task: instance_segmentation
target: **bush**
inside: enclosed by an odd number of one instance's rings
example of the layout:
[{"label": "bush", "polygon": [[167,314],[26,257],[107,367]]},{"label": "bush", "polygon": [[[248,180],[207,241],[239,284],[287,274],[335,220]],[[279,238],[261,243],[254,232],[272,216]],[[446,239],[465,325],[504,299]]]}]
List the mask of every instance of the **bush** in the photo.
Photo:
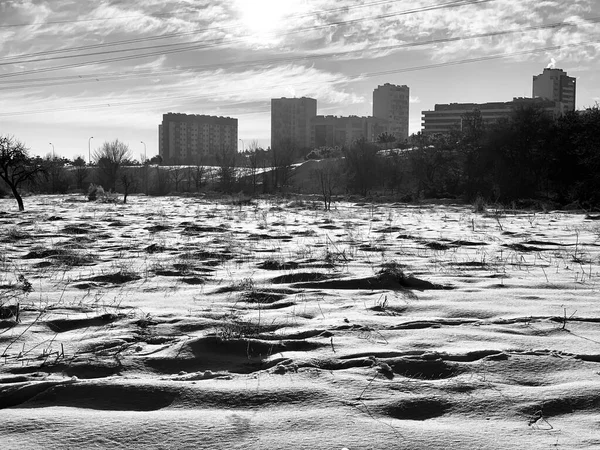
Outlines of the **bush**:
[{"label": "bush", "polygon": [[334,158],[339,158],[343,156],[341,148],[337,147],[321,147],[314,149],[309,153],[305,157],[306,160],[318,160]]},{"label": "bush", "polygon": [[103,198],[106,195],[104,190],[102,186],[91,183],[88,188],[88,200],[91,201],[96,201],[99,197]]},{"label": "bush", "polygon": [[486,211],[486,203],[482,196],[477,196],[474,202],[473,203],[473,209],[475,213],[485,213]]}]

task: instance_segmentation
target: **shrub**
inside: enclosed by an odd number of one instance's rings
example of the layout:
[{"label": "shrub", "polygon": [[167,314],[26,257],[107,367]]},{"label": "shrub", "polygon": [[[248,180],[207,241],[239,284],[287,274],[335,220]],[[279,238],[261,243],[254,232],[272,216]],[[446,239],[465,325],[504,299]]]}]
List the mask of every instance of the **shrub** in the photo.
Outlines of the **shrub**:
[{"label": "shrub", "polygon": [[106,195],[102,186],[91,183],[88,188],[88,200],[91,201],[95,201],[99,198],[97,197],[102,197]]},{"label": "shrub", "polygon": [[473,209],[475,213],[485,213],[486,211],[486,205],[485,201],[482,196],[477,196],[474,202],[473,203]]}]

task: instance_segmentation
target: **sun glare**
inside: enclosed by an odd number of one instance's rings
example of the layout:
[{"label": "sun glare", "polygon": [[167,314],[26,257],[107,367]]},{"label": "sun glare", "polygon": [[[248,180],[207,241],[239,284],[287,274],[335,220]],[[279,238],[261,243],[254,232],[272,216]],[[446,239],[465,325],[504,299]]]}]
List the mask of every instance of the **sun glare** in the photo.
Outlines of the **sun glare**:
[{"label": "sun glare", "polygon": [[273,35],[276,31],[285,28],[284,21],[290,13],[290,2],[279,0],[239,0],[238,5],[240,19],[246,31],[250,33],[254,39],[261,39],[267,41],[272,41],[277,37]]}]

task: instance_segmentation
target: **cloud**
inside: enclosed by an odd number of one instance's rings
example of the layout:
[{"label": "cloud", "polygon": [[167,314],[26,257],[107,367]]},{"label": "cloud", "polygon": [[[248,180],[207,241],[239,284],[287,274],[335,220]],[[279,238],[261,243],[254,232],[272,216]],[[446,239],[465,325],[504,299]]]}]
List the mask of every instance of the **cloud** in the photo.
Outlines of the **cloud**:
[{"label": "cloud", "polygon": [[[441,39],[458,39],[452,42],[415,48],[432,60],[441,62],[495,54],[511,53],[548,47],[565,47],[553,50],[553,57],[571,63],[592,60],[600,55],[600,43],[573,47],[573,43],[600,39],[600,24],[586,21],[582,18],[591,11],[595,0],[574,0],[567,2],[556,0],[499,0],[453,8],[447,7],[426,11],[414,12],[435,5],[431,0],[414,0],[409,8],[405,2],[386,3],[364,6],[350,0],[315,0],[309,4],[304,0],[288,0],[284,8],[275,0],[221,2],[210,0],[199,5],[195,0],[175,1],[150,0],[140,3],[83,0],[52,3],[29,1],[1,3],[0,23],[78,20],[77,22],[59,23],[12,29],[0,29],[0,58],[3,43],[11,41],[10,54],[23,53],[90,44],[101,45],[122,40],[149,39],[115,47],[105,47],[107,51],[128,48],[138,49],[134,52],[113,54],[117,56],[145,53],[141,48],[155,45],[196,43],[239,53],[244,59],[248,54],[306,55],[339,53],[327,59],[342,61],[363,61],[397,54],[408,59],[415,49],[403,48],[403,44]],[[556,29],[544,29],[494,37],[464,39],[471,35],[523,29],[528,26],[563,21],[568,21],[573,26]],[[197,56],[204,57],[204,52],[199,49],[180,54],[168,55],[162,64],[167,67]],[[111,68],[131,67],[139,61],[110,63]],[[160,35],[178,33],[178,38],[157,39]],[[526,59],[539,56],[533,53],[516,57]],[[174,47],[161,47],[155,51],[169,51]],[[75,17],[71,11],[88,11]],[[51,66],[57,62],[51,61],[37,66]],[[8,69],[0,67],[0,74]]]},{"label": "cloud", "polygon": [[[0,29],[0,57],[2,56],[3,42],[10,42],[9,54],[23,54],[76,47],[84,45],[105,45],[122,41],[129,41],[128,47],[136,49],[145,46],[168,43],[184,44],[191,41],[222,39],[227,38],[229,27],[233,28],[228,11],[217,2],[192,8],[189,4],[174,1],[158,2],[150,0],[140,5],[130,2],[126,4],[109,1],[79,0],[75,2],[66,0],[59,2],[35,2],[31,1],[0,3],[0,25],[33,24],[29,26],[11,26]],[[170,39],[161,38],[161,35],[176,35]],[[108,49],[125,48],[122,45]]]},{"label": "cloud", "polygon": [[[571,61],[589,57],[574,49],[572,44],[600,38],[600,24],[588,22],[572,13],[584,11],[591,4],[591,0],[575,0],[571,5],[555,1],[511,0],[498,0],[482,6],[463,7],[449,10],[442,15],[438,12],[427,13],[431,19],[416,23],[417,17],[409,18],[409,25],[420,31],[425,31],[436,37],[463,38],[470,35],[499,32],[507,30],[524,30],[520,32],[500,36],[472,39],[461,39],[449,44],[443,44],[436,47],[433,53],[433,59],[448,60],[498,54],[515,53],[547,47],[570,45],[565,52],[558,49],[557,59],[567,59]],[[533,30],[526,30],[527,27],[563,22],[569,22],[571,26]],[[533,52],[527,56],[520,56],[526,59],[537,56]]]},{"label": "cloud", "polygon": [[[339,88],[352,80],[341,74],[296,64],[288,64],[279,66],[265,66],[245,70],[229,71],[223,69],[195,72],[183,72],[171,77],[169,82],[165,82],[155,89],[163,95],[188,95],[192,93],[206,99],[210,102],[220,102],[259,101],[269,98],[294,95],[299,97],[304,96],[318,96],[324,99],[334,101],[352,100],[352,96]],[[148,86],[137,86],[129,91],[127,95],[136,96],[148,95]]]},{"label": "cloud", "polygon": [[422,102],[418,96],[412,97],[414,96],[410,96],[409,99],[409,103],[412,103],[417,104]]},{"label": "cloud", "polygon": [[[60,2],[43,2],[36,0],[0,1],[0,24],[35,23],[26,27],[0,28],[0,59],[14,54],[62,50],[81,45],[99,46],[88,52],[106,51],[106,54],[82,58],[0,66],[0,75],[30,69],[43,69],[73,62],[90,62],[94,65],[34,75],[63,83],[45,87],[28,76],[20,76],[20,89],[7,82],[17,78],[0,78],[4,111],[47,109],[57,112],[34,116],[41,121],[85,124],[114,120],[117,110],[120,120],[134,124],[153,123],[162,112],[169,109],[210,114],[220,110],[232,115],[250,113],[254,106],[262,111],[270,98],[285,96],[310,96],[318,99],[320,108],[364,104],[367,99],[352,89],[353,83],[364,79],[344,74],[393,70],[400,68],[550,47],[546,52],[525,54],[514,59],[546,59],[544,65],[553,58],[566,68],[591,66],[600,57],[600,43],[591,43],[574,47],[574,43],[600,40],[600,24],[583,19],[599,13],[597,0],[497,0],[453,8],[448,7],[406,14],[409,9],[414,11],[441,3],[436,0],[415,0],[411,2],[370,2],[368,7],[353,0],[289,0],[284,3],[274,0],[239,1],[149,0],[142,2],[95,0],[64,0]],[[161,45],[150,58],[98,63],[99,60],[154,51],[141,48]],[[566,21],[572,26],[551,29],[525,30],[530,26]],[[180,53],[160,54],[174,48],[169,44],[207,46]],[[469,39],[472,35],[507,31],[523,30],[512,34]],[[453,41],[416,47],[402,46],[441,39]],[[128,53],[110,53],[125,48],[134,49]],[[187,71],[183,68],[203,65],[210,66]],[[274,60],[297,57],[297,62]],[[29,116],[16,116],[15,120],[27,121]],[[411,103],[420,103],[420,97],[411,97]],[[85,114],[71,110],[82,106]],[[127,40],[130,44],[106,45]]]},{"label": "cloud", "polygon": [[[321,104],[332,104],[345,105],[365,102],[364,98],[345,89],[352,80],[341,74],[300,65],[289,64],[284,66],[266,67],[230,72],[219,70],[196,72],[182,72],[157,79],[130,80],[123,89],[115,90],[108,84],[91,88],[87,85],[76,92],[72,86],[47,91],[42,88],[32,88],[3,95],[4,110],[6,114],[12,114],[14,120],[29,120],[30,115],[16,115],[23,112],[46,111],[42,114],[36,114],[37,119],[64,122],[72,120],[79,124],[89,124],[108,119],[105,111],[110,110],[109,116],[118,111],[120,120],[128,120],[137,123],[150,120],[169,110],[193,113],[214,114],[224,109],[231,114],[252,112],[252,105],[268,103],[270,98],[295,96],[299,97],[306,96],[317,98]],[[78,109],[85,112],[74,117],[73,111]]]},{"label": "cloud", "polygon": [[133,70],[145,71],[149,69],[152,70],[157,70],[164,66],[165,63],[167,59],[167,55],[162,55],[157,58],[153,59],[152,61],[140,64],[134,65]]},{"label": "cloud", "polygon": [[[51,11],[47,4],[37,4],[30,0],[18,1],[0,2],[0,25],[5,26],[0,31],[0,56],[3,52],[12,53],[17,53],[23,41],[28,39],[29,36],[35,35],[41,24],[50,17]],[[29,26],[14,26],[12,25],[33,24]]]},{"label": "cloud", "polygon": [[[507,53],[578,42],[583,38],[600,38],[600,24],[585,21],[580,15],[591,11],[594,0],[576,0],[572,2],[528,0],[495,0],[490,2],[453,8],[449,7],[403,15],[407,8],[405,3],[396,4],[366,9],[353,9],[329,16],[329,20],[346,23],[339,26],[313,30],[302,35],[301,44],[296,46],[300,51],[320,48],[335,49],[339,51],[364,49],[366,53],[353,56],[356,58],[374,58],[380,56],[368,50],[383,42],[389,45],[448,38],[456,40],[452,42],[423,48],[429,53],[431,59],[441,61],[495,54]],[[555,29],[526,30],[527,27],[564,21],[570,22],[573,26]],[[508,30],[524,30],[513,34],[484,38],[467,38],[474,35],[507,31]],[[410,4],[413,11],[432,5],[430,1],[418,0]],[[591,55],[577,54],[570,48],[569,59],[585,58]],[[347,1],[337,2],[337,6],[350,5]],[[399,48],[396,52],[406,52],[406,49]],[[381,56],[389,54],[392,49]]]}]

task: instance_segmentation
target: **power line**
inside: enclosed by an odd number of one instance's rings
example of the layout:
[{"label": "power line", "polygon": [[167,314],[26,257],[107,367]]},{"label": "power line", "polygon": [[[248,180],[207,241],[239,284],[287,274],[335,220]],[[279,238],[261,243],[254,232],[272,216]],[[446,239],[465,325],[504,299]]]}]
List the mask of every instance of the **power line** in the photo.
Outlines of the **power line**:
[{"label": "power line", "polygon": [[[102,52],[72,55],[66,55],[43,58],[41,57],[53,54],[77,51],[84,49],[101,48],[105,46],[123,45],[157,39],[172,38],[178,34],[167,35],[133,39],[108,43],[54,50],[32,54],[16,55],[3,58],[12,61],[0,63],[0,65],[19,64],[69,58],[78,58],[108,54],[138,51],[152,50],[160,48],[182,46],[182,47],[160,52],[126,56],[119,60],[135,59],[166,54],[202,49],[242,42],[247,36],[229,40],[221,39],[214,39],[210,41],[201,40],[179,43],[163,44],[152,46],[125,49],[109,50]],[[334,26],[350,25],[370,20],[377,20],[435,10],[488,3],[496,0],[455,0],[450,2],[391,13],[342,21],[332,22],[325,24],[302,28],[283,33],[268,33],[279,37],[328,28]],[[27,71],[18,72],[14,76],[36,73],[36,70],[45,71],[76,67],[71,65],[63,65],[56,68],[34,69]],[[16,58],[26,58],[40,55],[40,58],[19,60]],[[116,61],[109,60],[99,60],[98,63]],[[89,65],[95,62],[78,63],[82,65]],[[224,28],[216,28],[209,31],[219,30]]]},{"label": "power line", "polygon": [[[149,77],[179,74],[192,71],[200,71],[220,68],[241,66],[246,67],[320,59],[341,56],[347,56],[364,53],[365,49],[340,52],[333,52],[294,56],[283,58],[275,58],[247,61],[239,61],[227,63],[219,63],[191,66],[174,69],[157,70],[152,69],[111,73],[101,76],[95,75],[87,76],[75,75],[59,77],[28,80],[12,80],[0,81],[0,90],[34,87],[55,86],[67,83],[83,83],[125,80],[134,76],[138,79],[144,77]],[[554,29],[575,25],[571,23],[559,22],[494,32],[484,33],[469,36],[442,38],[434,40],[413,42],[387,46],[369,47],[368,52],[387,51],[392,51],[404,48],[410,48],[482,38],[495,37],[544,29]],[[600,22],[600,17],[584,19],[590,22]]]},{"label": "power line", "polygon": [[[104,21],[119,20],[130,18],[139,18],[139,15],[132,15],[130,16],[125,16],[110,18],[102,18],[80,19],[65,20],[49,21],[33,22],[29,23],[9,24],[0,25],[0,29],[7,28],[14,28],[44,25],[66,24],[71,23],[96,22]],[[156,17],[169,16],[174,15],[179,13],[176,10],[175,12],[163,13],[152,13],[147,16],[149,17]]]},{"label": "power line", "polygon": [[[48,25],[74,23],[87,22],[101,22],[126,19],[129,18],[140,18],[139,14],[137,15],[104,18],[82,19],[77,19],[54,21],[46,21],[26,23],[0,25],[0,29],[5,28],[13,28],[34,26],[41,25]],[[380,0],[356,5],[351,5],[330,9],[319,10],[307,13],[289,16],[291,18],[299,18],[306,17],[318,14],[336,12],[356,9],[385,4],[396,3],[403,0]],[[142,14],[146,17],[154,18],[157,17],[177,15],[181,15],[181,11],[172,11],[174,12]],[[216,29],[225,28],[234,28],[233,27],[221,27]],[[195,32],[186,32],[182,34],[193,33]]]},{"label": "power line", "polygon": [[[569,44],[552,46],[528,50],[479,57],[426,65],[375,72],[358,74],[351,79],[342,80],[337,82],[338,83],[353,81],[385,75],[443,67],[463,64],[467,64],[524,55],[577,47],[585,45],[600,43],[600,39]],[[207,94],[195,95],[173,96],[150,100],[112,103],[106,103],[59,108],[51,108],[23,111],[4,112],[0,113],[0,117],[48,113],[53,113],[63,111],[97,109],[116,106],[132,106],[142,104],[170,102],[174,99],[181,100],[205,98],[212,98],[219,93],[211,92]],[[255,92],[262,89],[245,89],[234,92],[238,94],[248,92]],[[246,101],[223,105],[224,107],[242,104],[255,103]],[[271,86],[262,90],[271,89]],[[228,95],[233,92],[227,91]],[[252,114],[257,112],[247,113]]]},{"label": "power line", "polygon": [[[71,84],[76,83],[102,82],[124,80],[133,77],[140,78],[179,74],[193,71],[193,72],[227,67],[230,68],[238,66],[248,67],[320,59],[341,56],[347,56],[364,53],[365,49],[340,52],[332,52],[282,58],[275,58],[247,61],[239,61],[228,63],[220,63],[191,66],[181,68],[160,70],[149,69],[140,71],[129,71],[105,74],[104,76],[91,75],[86,78],[77,75],[29,80],[14,80],[0,81],[0,90],[36,87],[55,86],[67,83]],[[560,22],[509,30],[485,33],[467,36],[444,38],[427,41],[406,43],[386,46],[370,47],[368,52],[388,51],[447,43],[482,38],[495,37],[543,29],[553,29],[573,25],[569,23]],[[588,21],[600,21],[600,18],[592,18]]]},{"label": "power line", "polygon": [[[430,45],[430,43],[438,43],[449,42],[454,40],[458,40],[505,35],[521,32],[551,28],[568,27],[576,26],[576,24],[571,22],[556,22],[558,23],[547,24],[527,27],[523,27],[516,29],[485,33],[471,36],[450,38],[445,38],[438,40],[427,42],[414,43],[410,45]],[[0,66],[19,63],[36,62],[61,59],[69,58],[93,56],[131,51],[170,47],[183,45],[180,43],[173,43],[135,49],[124,49],[93,53],[82,55],[71,55],[52,57],[42,59],[24,60],[15,62],[5,63],[0,62]],[[187,42],[186,45],[201,43],[205,46],[209,46],[211,42],[218,44],[222,44],[222,40],[217,39],[208,42],[203,40]],[[600,22],[600,16],[595,18],[583,19],[589,22]],[[244,40],[242,38],[233,41]]]},{"label": "power line", "polygon": [[425,65],[414,67],[399,69],[394,69],[385,71],[373,72],[366,74],[366,77],[370,77],[401,73],[443,67],[466,64],[485,61],[505,58],[549,51],[552,51],[575,47],[600,43],[600,40],[593,40],[576,43],[552,46],[537,49],[520,51],[497,55],[491,55],[454,61]]},{"label": "power line", "polygon": [[[149,36],[105,43],[96,44],[45,51],[26,54],[13,55],[0,58],[0,60],[6,60],[39,56],[99,48],[124,45],[135,43],[174,38],[209,32],[230,30],[239,28],[238,24],[235,25],[205,28],[185,32],[169,33],[156,36]],[[396,3],[402,0],[380,0],[374,2],[357,5],[353,5],[346,7],[324,10],[314,11],[310,13],[290,16],[290,19],[306,17],[326,13],[338,12],[343,10],[361,8],[376,5]],[[463,3],[469,0],[455,0],[450,3]],[[116,18],[111,20],[118,20]]]}]

